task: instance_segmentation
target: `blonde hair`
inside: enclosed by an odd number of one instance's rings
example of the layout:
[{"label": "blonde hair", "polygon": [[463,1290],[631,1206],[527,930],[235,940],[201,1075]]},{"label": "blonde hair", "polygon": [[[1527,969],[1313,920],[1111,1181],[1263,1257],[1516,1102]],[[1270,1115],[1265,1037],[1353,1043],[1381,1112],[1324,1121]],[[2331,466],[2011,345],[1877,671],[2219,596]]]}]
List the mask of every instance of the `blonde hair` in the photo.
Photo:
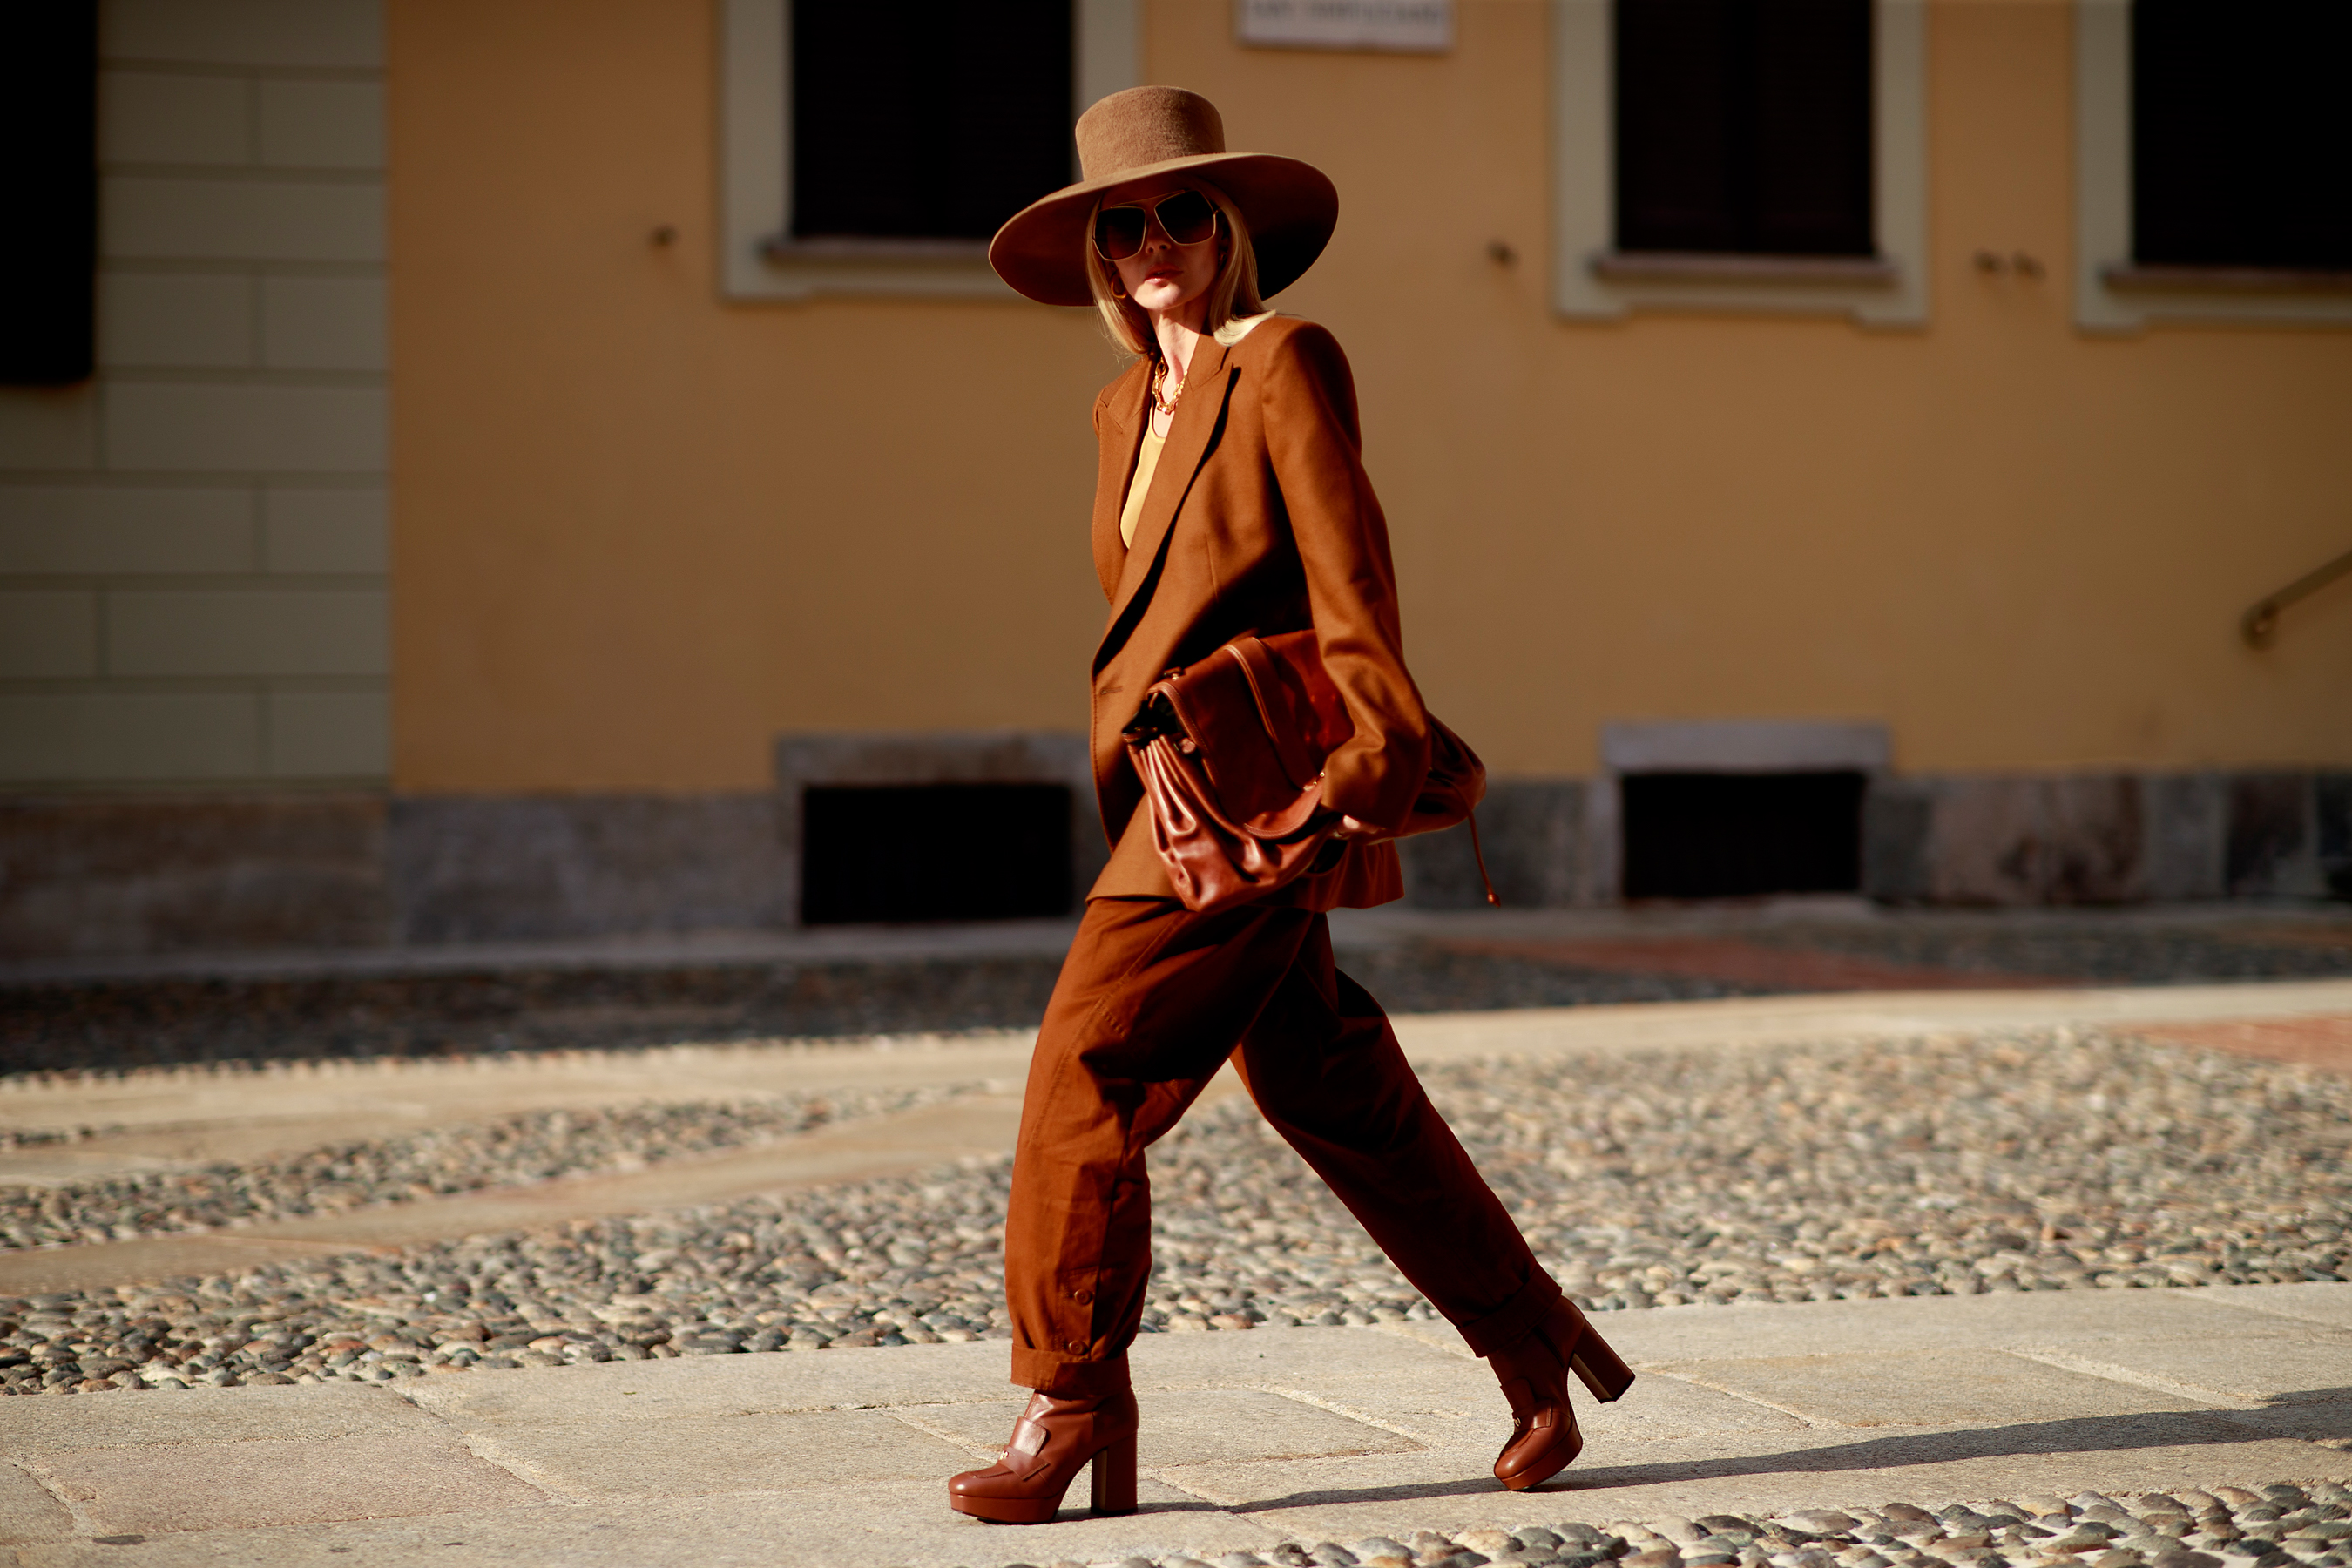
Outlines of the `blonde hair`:
[{"label": "blonde hair", "polygon": [[[1202,332],[1213,333],[1234,317],[1262,314],[1265,308],[1257,292],[1255,253],[1244,220],[1230,198],[1215,187],[1202,184],[1193,187],[1209,199],[1222,216],[1228,254],[1207,294],[1208,309]],[[1103,258],[1093,245],[1094,219],[1103,208],[1099,201],[1089,217],[1084,246],[1087,277],[1110,342],[1130,355],[1157,358],[1159,349],[1148,313],[1120,291],[1116,265]]]}]

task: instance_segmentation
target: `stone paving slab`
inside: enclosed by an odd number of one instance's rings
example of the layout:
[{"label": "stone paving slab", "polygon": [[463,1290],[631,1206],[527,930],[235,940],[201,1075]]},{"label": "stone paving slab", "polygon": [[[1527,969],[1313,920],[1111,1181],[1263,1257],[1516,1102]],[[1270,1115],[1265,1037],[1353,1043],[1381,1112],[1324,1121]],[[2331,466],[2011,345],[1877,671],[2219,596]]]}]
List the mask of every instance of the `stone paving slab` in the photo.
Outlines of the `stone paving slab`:
[{"label": "stone paving slab", "polygon": [[98,1534],[193,1532],[225,1527],[306,1525],[321,1521],[526,1504],[539,1500],[540,1492],[506,1469],[474,1454],[452,1433],[313,1439],[180,1443],[147,1447],[64,1449],[46,1453],[27,1467]]},{"label": "stone paving slab", "polygon": [[16,1463],[0,1461],[0,1546],[14,1546],[34,1542],[71,1539],[74,1520],[63,1504],[45,1487]]},{"label": "stone paving slab", "polygon": [[934,1483],[971,1462],[968,1449],[903,1422],[885,1410],[803,1411],[788,1416],[761,1414],[686,1416],[606,1425],[550,1424],[467,1430],[473,1447],[554,1498],[581,1500],[770,1491],[800,1485],[853,1485],[863,1480]]},{"label": "stone paving slab", "polygon": [[1489,1373],[1439,1325],[1146,1336],[1135,1351],[1147,1475],[1138,1516],[1014,1530],[957,1518],[944,1505],[942,1479],[1000,1443],[1015,1407],[1000,1342],[690,1359],[415,1380],[394,1386],[204,1390],[138,1398],[0,1401],[0,1513],[19,1563],[121,1563],[97,1537],[142,1534],[141,1563],[701,1563],[922,1568],[1238,1550],[1382,1533],[1874,1503],[2345,1478],[2352,1468],[2352,1284],[2200,1291],[2042,1292],[1607,1314],[1603,1326],[1643,1376],[1616,1405],[1583,1405],[1588,1452],[1560,1480],[1528,1495],[1501,1491],[1486,1470],[1507,1421]]},{"label": "stone paving slab", "polygon": [[2347,1365],[2335,1341],[2246,1332],[2223,1341],[2178,1337],[2124,1337],[2087,1341],[2061,1341],[2035,1347],[2029,1354],[2042,1363],[2151,1389],[2171,1391],[2209,1405],[2307,1404],[2352,1400],[2352,1366]]},{"label": "stone paving slab", "polygon": [[2206,1408],[2202,1402],[2042,1363],[2000,1350],[1911,1350],[1893,1352],[1746,1358],[1662,1363],[1656,1370],[1784,1411],[1810,1426],[1866,1427],[1934,1426],[1969,1427],[1990,1423],[2130,1415]]},{"label": "stone paving slab", "polygon": [[2203,1293],[2210,1299],[2228,1305],[2352,1331],[2352,1292],[2332,1284],[2315,1282],[2258,1287],[2236,1286],[2218,1288]]},{"label": "stone paving slab", "polygon": [[320,1399],[321,1388],[294,1384],[200,1391],[184,1406],[180,1396],[114,1398],[19,1396],[0,1403],[0,1458],[29,1463],[50,1452],[101,1447],[153,1448],[188,1442],[240,1443],[268,1440],[322,1442],[346,1438],[393,1438],[436,1433],[451,1426],[382,1384],[341,1388],[344,1400]]}]

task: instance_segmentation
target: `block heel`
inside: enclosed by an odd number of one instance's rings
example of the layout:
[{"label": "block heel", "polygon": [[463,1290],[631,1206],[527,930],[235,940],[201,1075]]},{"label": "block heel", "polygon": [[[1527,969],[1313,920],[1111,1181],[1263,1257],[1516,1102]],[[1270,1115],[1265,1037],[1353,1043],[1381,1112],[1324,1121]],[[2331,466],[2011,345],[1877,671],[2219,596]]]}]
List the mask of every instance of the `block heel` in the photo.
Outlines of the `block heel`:
[{"label": "block heel", "polygon": [[1097,1452],[1091,1463],[1091,1510],[1097,1516],[1131,1514],[1137,1510],[1137,1438],[1133,1433]]},{"label": "block heel", "polygon": [[1587,1323],[1571,1353],[1569,1364],[1597,1401],[1612,1402],[1619,1398],[1634,1381],[1634,1373]]},{"label": "block heel", "polygon": [[1571,1371],[1599,1401],[1614,1401],[1635,1379],[1633,1372],[1601,1338],[1574,1303],[1563,1298],[1554,1301],[1544,1319],[1519,1342],[1488,1357],[1513,1410],[1513,1435],[1494,1464],[1496,1479],[1512,1490],[1528,1490],[1551,1478],[1581,1454],[1582,1442],[1570,1402],[1568,1380]]},{"label": "block heel", "polygon": [[1097,1514],[1125,1514],[1136,1510],[1138,1414],[1131,1389],[1097,1397],[1063,1399],[1037,1393],[1019,1420],[997,1464],[957,1476],[950,1481],[950,1504],[956,1512],[998,1523],[1026,1524],[1051,1522],[1079,1470],[1092,1465],[1092,1510]]}]

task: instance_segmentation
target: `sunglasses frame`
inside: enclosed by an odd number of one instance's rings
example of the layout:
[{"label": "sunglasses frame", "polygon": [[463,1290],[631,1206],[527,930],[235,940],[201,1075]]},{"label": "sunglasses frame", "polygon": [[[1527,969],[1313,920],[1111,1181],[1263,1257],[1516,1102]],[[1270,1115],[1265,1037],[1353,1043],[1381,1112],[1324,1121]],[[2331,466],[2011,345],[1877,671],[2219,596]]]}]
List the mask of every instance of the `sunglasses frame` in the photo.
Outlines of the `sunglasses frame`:
[{"label": "sunglasses frame", "polygon": [[[1089,225],[1089,245],[1103,260],[1114,263],[1140,254],[1147,245],[1150,229],[1157,226],[1171,245],[1185,248],[1215,240],[1223,226],[1224,216],[1214,201],[1195,188],[1184,187],[1150,201],[1124,202],[1098,208]],[[1168,203],[1187,196],[1197,197],[1209,207],[1212,218],[1210,232],[1200,239],[1189,242],[1178,240],[1160,217],[1160,209]],[[1123,257],[1114,256],[1103,248],[1100,231],[1101,218],[1108,213],[1125,210],[1138,210],[1145,215],[1145,228],[1136,248]]]}]

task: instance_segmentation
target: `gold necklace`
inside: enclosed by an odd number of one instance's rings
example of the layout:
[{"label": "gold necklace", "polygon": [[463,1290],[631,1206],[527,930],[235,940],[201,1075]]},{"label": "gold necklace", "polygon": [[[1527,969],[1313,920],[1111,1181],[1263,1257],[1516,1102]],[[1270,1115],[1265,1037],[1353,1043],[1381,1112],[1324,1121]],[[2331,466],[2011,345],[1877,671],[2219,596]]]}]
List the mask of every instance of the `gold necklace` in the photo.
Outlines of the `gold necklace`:
[{"label": "gold necklace", "polygon": [[[1172,416],[1182,395],[1185,378],[1177,377],[1171,386],[1167,380],[1168,364],[1164,359],[1156,361],[1150,384],[1150,395],[1156,410],[1160,416]],[[1163,386],[1169,386],[1169,395],[1163,397]]]}]

